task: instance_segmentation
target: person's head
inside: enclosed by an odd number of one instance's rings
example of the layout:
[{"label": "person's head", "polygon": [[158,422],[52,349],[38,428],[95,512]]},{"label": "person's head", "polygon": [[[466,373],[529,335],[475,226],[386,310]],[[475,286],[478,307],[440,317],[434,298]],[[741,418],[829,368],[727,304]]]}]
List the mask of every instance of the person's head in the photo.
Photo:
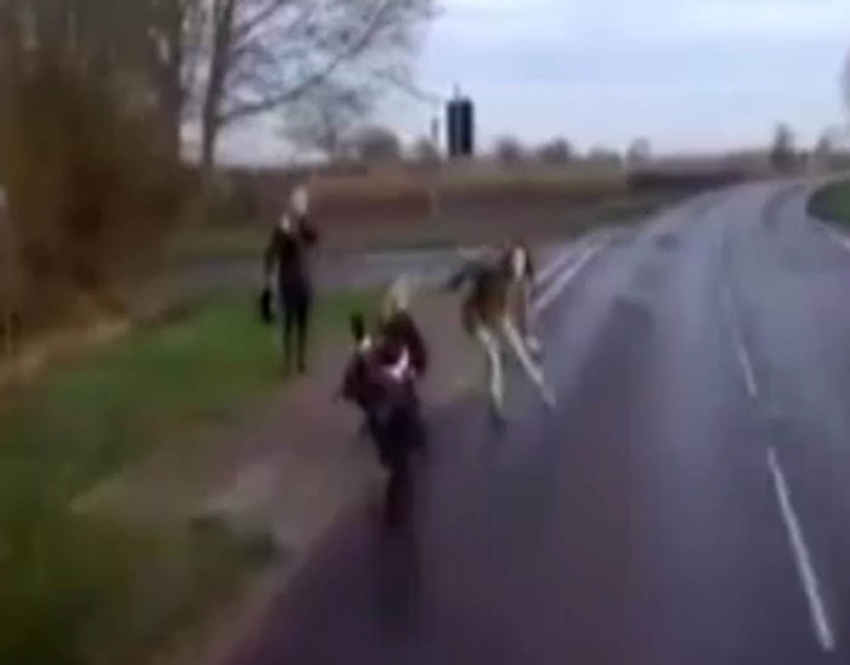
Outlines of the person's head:
[{"label": "person's head", "polygon": [[290,194],[288,204],[288,209],[291,214],[297,217],[303,217],[307,215],[309,207],[309,192],[306,180],[300,180],[293,188]]},{"label": "person's head", "polygon": [[530,253],[527,247],[524,243],[518,241],[509,243],[506,245],[506,260],[512,279],[522,279],[529,276],[531,269],[531,264]]},{"label": "person's head", "polygon": [[407,311],[409,307],[412,293],[412,286],[410,280],[406,275],[402,275],[391,284],[385,296],[382,314],[385,319],[393,316],[397,313]]}]

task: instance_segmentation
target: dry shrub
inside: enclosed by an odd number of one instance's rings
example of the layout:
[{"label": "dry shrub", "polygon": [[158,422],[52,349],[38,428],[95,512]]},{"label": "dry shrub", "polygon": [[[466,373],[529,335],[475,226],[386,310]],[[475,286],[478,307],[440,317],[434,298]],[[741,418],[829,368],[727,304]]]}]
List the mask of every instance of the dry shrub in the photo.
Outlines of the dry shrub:
[{"label": "dry shrub", "polygon": [[30,75],[16,90],[3,130],[3,161],[19,264],[17,300],[29,329],[75,315],[81,302],[97,310],[123,310],[128,288],[153,267],[182,199],[181,174],[176,164],[164,153],[156,128],[145,114],[128,107],[108,86],[54,67]]}]

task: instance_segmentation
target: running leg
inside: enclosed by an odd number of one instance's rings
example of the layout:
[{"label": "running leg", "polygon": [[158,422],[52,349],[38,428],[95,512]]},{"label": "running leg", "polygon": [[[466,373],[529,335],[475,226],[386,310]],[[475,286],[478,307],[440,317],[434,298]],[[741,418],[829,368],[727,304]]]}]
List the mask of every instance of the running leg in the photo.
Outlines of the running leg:
[{"label": "running leg", "polygon": [[522,340],[520,335],[510,318],[507,317],[502,320],[501,327],[506,339],[517,357],[526,373],[541,393],[543,400],[548,406],[553,407],[555,403],[555,398],[545,381],[542,370],[532,359]]},{"label": "running leg", "polygon": [[295,307],[294,309],[291,295],[283,295],[281,304],[283,323],[283,343],[284,365],[287,372],[291,369],[292,349],[292,340],[295,324]]},{"label": "running leg", "polygon": [[302,373],[306,371],[306,363],[311,307],[311,297],[309,293],[303,293],[299,299],[298,306],[295,313],[296,317],[297,353],[298,370]]},{"label": "running leg", "polygon": [[500,345],[495,334],[483,326],[479,326],[476,330],[476,336],[483,347],[487,358],[488,379],[490,396],[492,401],[492,405],[498,417],[503,417],[504,409],[504,384],[502,360]]}]

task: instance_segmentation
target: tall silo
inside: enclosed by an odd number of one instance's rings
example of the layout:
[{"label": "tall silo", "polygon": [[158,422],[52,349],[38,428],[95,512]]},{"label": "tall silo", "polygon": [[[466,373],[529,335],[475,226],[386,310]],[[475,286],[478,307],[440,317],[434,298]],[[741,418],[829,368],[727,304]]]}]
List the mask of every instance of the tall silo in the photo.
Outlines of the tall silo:
[{"label": "tall silo", "polygon": [[454,98],[448,103],[447,110],[448,154],[450,158],[465,157],[470,157],[474,156],[475,145],[474,141],[475,125],[474,104],[469,98],[462,95],[456,90]]}]

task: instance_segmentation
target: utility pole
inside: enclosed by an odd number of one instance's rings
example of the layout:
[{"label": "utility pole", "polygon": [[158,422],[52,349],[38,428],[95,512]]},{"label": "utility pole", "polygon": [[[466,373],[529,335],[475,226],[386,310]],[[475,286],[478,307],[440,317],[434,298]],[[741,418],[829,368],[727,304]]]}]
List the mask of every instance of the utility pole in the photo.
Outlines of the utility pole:
[{"label": "utility pole", "polygon": [[441,177],[442,153],[440,149],[441,141],[441,116],[444,112],[448,100],[440,95],[422,89],[408,81],[398,77],[387,71],[373,70],[372,74],[383,81],[392,85],[412,99],[433,109],[435,114],[431,122],[431,140],[436,153],[434,163],[433,170],[430,175],[429,191],[430,215],[431,221],[434,226],[440,223],[441,209]]},{"label": "utility pole", "polygon": [[439,225],[440,213],[440,195],[441,173],[441,162],[442,158],[440,148],[440,128],[441,126],[439,116],[435,116],[432,120],[431,125],[431,140],[434,151],[434,157],[433,170],[431,175],[430,202],[431,221],[434,226]]}]

